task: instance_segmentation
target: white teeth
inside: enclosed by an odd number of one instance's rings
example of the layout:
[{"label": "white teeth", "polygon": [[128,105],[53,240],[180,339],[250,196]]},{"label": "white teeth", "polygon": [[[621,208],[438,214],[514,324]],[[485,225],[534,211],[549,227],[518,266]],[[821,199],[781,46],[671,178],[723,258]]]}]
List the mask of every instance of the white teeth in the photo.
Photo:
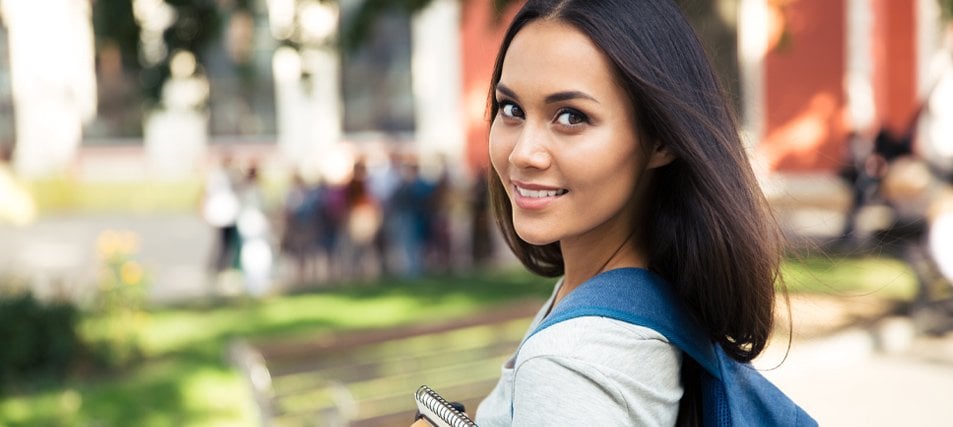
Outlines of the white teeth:
[{"label": "white teeth", "polygon": [[520,187],[516,187],[517,191],[522,197],[533,198],[553,197],[564,194],[567,190],[533,190],[525,189]]}]

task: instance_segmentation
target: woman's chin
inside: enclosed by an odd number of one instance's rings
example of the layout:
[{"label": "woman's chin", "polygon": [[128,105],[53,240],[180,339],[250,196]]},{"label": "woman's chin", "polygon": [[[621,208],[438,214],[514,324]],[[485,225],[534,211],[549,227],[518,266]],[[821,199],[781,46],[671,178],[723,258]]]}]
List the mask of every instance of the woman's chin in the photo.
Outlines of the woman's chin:
[{"label": "woman's chin", "polygon": [[524,241],[532,245],[539,246],[544,246],[557,241],[552,234],[548,233],[539,232],[536,230],[521,230],[517,227],[516,234]]}]

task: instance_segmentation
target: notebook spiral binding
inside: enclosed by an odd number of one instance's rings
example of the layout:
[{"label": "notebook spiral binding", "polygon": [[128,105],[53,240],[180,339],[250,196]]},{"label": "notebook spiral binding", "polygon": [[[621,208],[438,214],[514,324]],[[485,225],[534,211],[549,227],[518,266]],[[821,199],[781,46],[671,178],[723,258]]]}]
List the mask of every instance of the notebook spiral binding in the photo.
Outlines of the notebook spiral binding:
[{"label": "notebook spiral binding", "polygon": [[426,385],[421,385],[416,392],[416,399],[444,421],[445,421],[452,427],[477,427],[477,425],[465,414],[452,407],[450,403],[437,393]]}]

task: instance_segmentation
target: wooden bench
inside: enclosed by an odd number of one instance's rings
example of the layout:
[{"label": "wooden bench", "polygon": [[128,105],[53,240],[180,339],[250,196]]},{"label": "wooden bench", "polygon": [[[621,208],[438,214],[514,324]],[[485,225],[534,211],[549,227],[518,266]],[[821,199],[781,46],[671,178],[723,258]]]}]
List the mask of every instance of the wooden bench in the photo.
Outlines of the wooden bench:
[{"label": "wooden bench", "polygon": [[305,340],[261,341],[256,342],[236,341],[230,346],[229,359],[242,372],[252,391],[263,426],[377,426],[410,425],[415,408],[412,395],[420,385],[427,384],[449,399],[462,402],[471,413],[497,382],[502,364],[514,351],[539,306],[540,301],[526,301],[462,319],[355,333],[325,335]]}]

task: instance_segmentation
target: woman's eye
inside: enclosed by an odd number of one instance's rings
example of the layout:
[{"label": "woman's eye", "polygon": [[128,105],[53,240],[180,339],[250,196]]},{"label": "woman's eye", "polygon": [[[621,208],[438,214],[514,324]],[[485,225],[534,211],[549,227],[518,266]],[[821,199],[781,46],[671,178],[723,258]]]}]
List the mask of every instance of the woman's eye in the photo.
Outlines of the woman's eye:
[{"label": "woman's eye", "polygon": [[501,103],[500,111],[505,117],[514,118],[522,118],[523,113],[519,106],[511,102],[505,101]]},{"label": "woman's eye", "polygon": [[556,118],[556,122],[561,125],[566,126],[572,126],[587,122],[587,118],[585,114],[574,110],[563,110],[558,113]]}]

